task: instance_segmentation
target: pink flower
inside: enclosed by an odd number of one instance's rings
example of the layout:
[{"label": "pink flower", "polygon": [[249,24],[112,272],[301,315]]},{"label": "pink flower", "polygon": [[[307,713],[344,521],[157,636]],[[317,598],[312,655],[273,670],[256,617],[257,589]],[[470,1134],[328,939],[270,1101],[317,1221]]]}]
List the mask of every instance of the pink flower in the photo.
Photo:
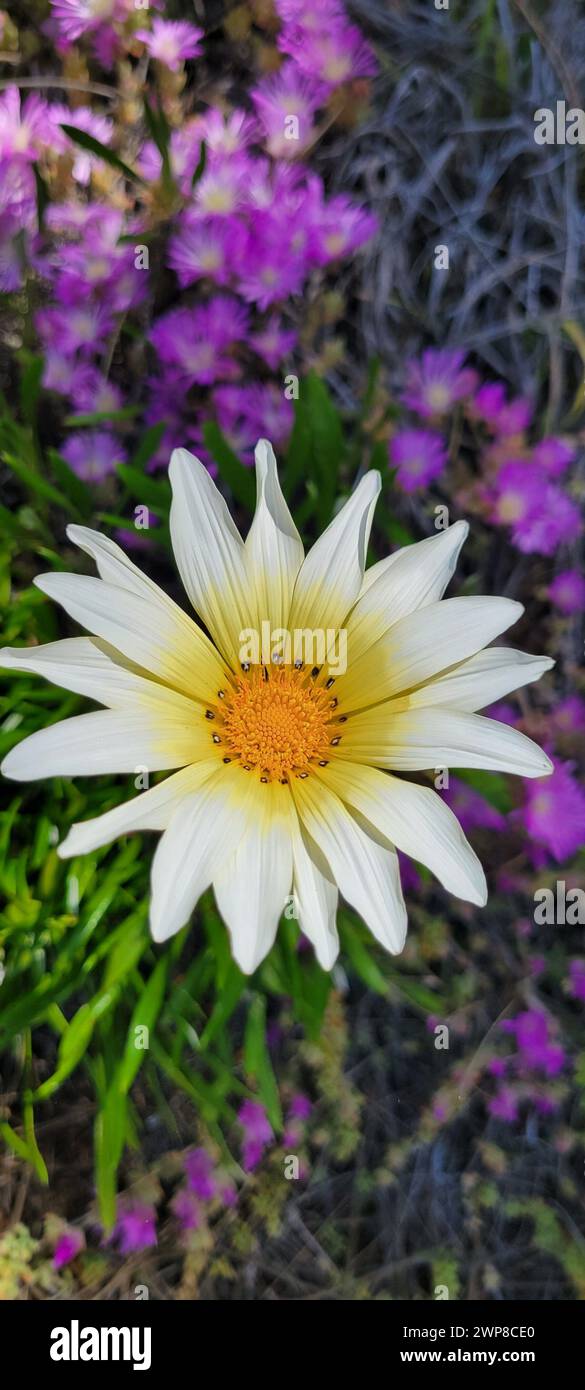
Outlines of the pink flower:
[{"label": "pink flower", "polygon": [[553,604],[564,614],[569,615],[582,611],[585,607],[585,578],[579,570],[564,570],[555,576],[548,589],[548,596]]},{"label": "pink flower", "polygon": [[136,30],[136,37],[144,43],[151,58],[161,63],[172,71],[178,72],[183,62],[199,55],[202,50],[201,40],[205,32],[186,21],[169,21],[155,17],[152,22],[152,30]]},{"label": "pink flower", "polygon": [[407,428],[398,431],[393,435],[389,443],[389,463],[397,469],[397,480],[404,491],[411,492],[430,483],[433,479],[441,474],[447,462],[448,455],[443,439],[437,433],[420,429]]},{"label": "pink flower", "polygon": [[571,762],[555,762],[554,771],[545,783],[540,780],[525,783],[525,799],[522,814],[527,832],[538,845],[544,846],[557,862],[570,858],[582,845],[585,840],[585,794],[572,775],[575,765]]},{"label": "pink flower", "polygon": [[426,419],[439,418],[449,413],[457,402],[470,394],[477,382],[477,374],[471,369],[464,368],[465,353],[461,351],[427,349],[419,361],[413,361],[408,365],[406,388],[402,396],[403,401],[416,413]]}]

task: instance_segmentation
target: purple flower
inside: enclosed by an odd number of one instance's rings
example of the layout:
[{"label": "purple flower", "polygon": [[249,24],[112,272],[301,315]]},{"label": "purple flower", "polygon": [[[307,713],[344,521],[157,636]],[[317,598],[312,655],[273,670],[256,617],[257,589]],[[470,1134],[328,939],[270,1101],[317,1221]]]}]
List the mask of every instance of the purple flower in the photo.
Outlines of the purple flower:
[{"label": "purple flower", "polygon": [[242,1155],[243,1168],[247,1171],[251,1171],[258,1166],[266,1147],[274,1137],[264,1106],[259,1102],[252,1100],[246,1100],[242,1105],[238,1113],[238,1121],[243,1130]]},{"label": "purple flower", "polygon": [[556,437],[551,437],[544,439],[535,445],[532,452],[533,461],[547,473],[549,477],[555,478],[561,475],[575,458],[577,452],[575,446],[567,440]]},{"label": "purple flower", "polygon": [[447,462],[448,455],[443,439],[437,433],[420,429],[406,429],[398,430],[392,437],[389,444],[389,460],[391,465],[397,469],[397,480],[404,491],[411,492],[427,485],[442,472]]},{"label": "purple flower", "polygon": [[176,366],[190,380],[202,385],[208,385],[221,378],[233,375],[235,363],[224,354],[227,347],[246,338],[248,324],[245,308],[234,300],[215,298],[193,309],[182,307],[171,311],[157,321],[151,331],[150,338],[163,362]]},{"label": "purple flower", "polygon": [[566,570],[557,574],[549,586],[548,591],[548,596],[553,604],[564,614],[569,615],[582,611],[585,607],[585,578],[579,570]]},{"label": "purple flower", "polygon": [[548,482],[547,475],[531,461],[509,461],[499,470],[492,493],[491,518],[495,523],[511,525],[513,542],[522,553],[552,554],[559,543],[573,540],[579,533],[582,525],[579,510],[557,486]]},{"label": "purple flower", "polygon": [[58,1237],[53,1256],[52,1263],[55,1270],[59,1270],[72,1261],[85,1246],[84,1234],[78,1229],[69,1227]]},{"label": "purple flower", "polygon": [[234,262],[238,260],[245,238],[245,229],[236,218],[200,217],[195,222],[184,219],[177,233],[170,239],[168,251],[168,263],[177,275],[180,285],[184,287],[202,278],[208,278],[220,285],[227,285],[233,273]]},{"label": "purple flower", "polygon": [[241,152],[257,138],[258,133],[256,119],[245,111],[237,109],[227,113],[212,107],[197,118],[197,128],[209,151],[231,155]]},{"label": "purple flower", "polygon": [[471,394],[477,382],[477,374],[471,369],[464,368],[465,353],[461,351],[427,349],[420,360],[412,362],[408,365],[406,387],[402,399],[414,412],[426,419],[439,418],[449,413],[458,401]]},{"label": "purple flower", "polygon": [[67,43],[73,43],[89,32],[116,18],[123,17],[125,6],[122,0],[50,0],[54,17],[63,38]]},{"label": "purple flower", "polygon": [[209,1201],[216,1195],[217,1185],[214,1175],[214,1164],[211,1157],[204,1148],[197,1148],[188,1155],[185,1161],[185,1167],[190,1187],[200,1201]]},{"label": "purple flower", "polygon": [[515,1036],[518,1052],[517,1064],[521,1069],[540,1070],[549,1076],[555,1076],[562,1068],[565,1061],[565,1053],[560,1046],[550,1041],[548,1020],[545,1013],[534,1008],[520,1013],[515,1018],[504,1021],[501,1025],[503,1030]]},{"label": "purple flower", "polygon": [[122,394],[119,388],[112,382],[105,378],[99,370],[89,364],[81,364],[77,371],[71,374],[70,383],[66,392],[79,412],[85,413],[93,412],[108,413],[119,410],[122,405]]},{"label": "purple flower", "polygon": [[64,105],[51,105],[49,112],[51,121],[56,131],[56,139],[65,140],[65,148],[73,157],[72,177],[83,186],[89,185],[92,170],[100,165],[100,159],[89,151],[77,147],[70,137],[64,135],[60,128],[61,124],[67,124],[90,135],[104,145],[110,145],[114,130],[114,125],[111,119],[86,107],[77,107],[73,111]]},{"label": "purple flower", "polygon": [[[39,154],[57,138],[50,121],[48,103],[35,93],[29,96],[22,103],[18,88],[14,85],[0,93],[0,159],[13,159],[19,162],[32,162],[38,158]],[[64,142],[64,138],[61,132],[58,139],[62,148]]]},{"label": "purple flower", "polygon": [[573,996],[583,1002],[585,1002],[585,961],[582,959],[574,959],[570,962],[569,969],[570,986]]},{"label": "purple flower", "polygon": [[312,1103],[308,1097],[301,1093],[298,1093],[292,1097],[289,1109],[289,1118],[294,1118],[306,1121],[311,1114],[313,1108]]},{"label": "purple flower", "polygon": [[282,31],[278,39],[278,47],[290,56],[302,71],[326,84],[332,89],[352,80],[375,75],[377,71],[377,62],[372,49],[356,26],[348,24],[344,19],[329,18],[323,14],[323,27],[311,30],[295,22]]},{"label": "purple flower", "polygon": [[127,1254],[152,1247],[157,1244],[156,1225],[156,1211],[153,1206],[140,1202],[120,1202],[116,1221],[112,1235],[110,1239],[118,1241],[119,1249],[121,1254]]},{"label": "purple flower", "polygon": [[108,311],[102,306],[86,302],[73,308],[48,307],[38,311],[35,320],[38,333],[48,352],[55,350],[63,354],[99,349],[113,329],[113,321]]},{"label": "purple flower", "polygon": [[508,1087],[502,1087],[488,1103],[488,1109],[491,1115],[512,1124],[517,1118],[518,1112],[517,1101],[514,1092]]},{"label": "purple flower", "polygon": [[253,349],[267,364],[274,372],[281,363],[296,346],[298,334],[293,330],[286,330],[277,315],[272,315],[262,327],[249,336],[249,344]]},{"label": "purple flower", "polygon": [[201,40],[205,34],[203,30],[186,21],[169,21],[155,17],[152,22],[152,30],[136,30],[136,37],[144,43],[151,58],[157,60],[172,71],[177,72],[184,61],[199,55],[202,50]]},{"label": "purple flower", "polygon": [[326,264],[356,250],[375,235],[379,228],[379,222],[375,215],[351,202],[345,195],[338,195],[324,205],[319,215],[313,222],[315,250],[314,258],[318,264]]},{"label": "purple flower", "polygon": [[262,438],[269,438],[276,447],[283,447],[288,441],[294,421],[294,413],[292,402],[285,398],[280,388],[273,383],[248,385],[245,389],[246,401],[246,414],[250,429],[255,439]]},{"label": "purple flower", "polygon": [[[295,158],[309,143],[313,134],[313,121],[316,110],[326,103],[329,87],[302,73],[294,62],[288,61],[277,73],[265,78],[250,92],[264,135],[266,147],[271,155],[278,158]],[[290,117],[295,118],[296,128],[291,128]]]},{"label": "purple flower", "polygon": [[172,1207],[175,1215],[184,1231],[196,1230],[201,1227],[204,1217],[199,1201],[194,1193],[183,1187],[177,1191],[172,1201]]},{"label": "purple flower", "polygon": [[521,435],[531,423],[534,408],[528,399],[519,397],[508,402],[505,387],[499,383],[486,383],[477,390],[470,407],[470,414],[485,424],[491,432],[501,439]]},{"label": "purple flower", "polygon": [[242,154],[237,157],[227,157],[221,154],[213,156],[202,177],[196,185],[194,192],[195,204],[201,214],[217,216],[229,216],[239,210],[244,203],[246,195],[246,184],[250,169],[250,162],[246,155]]},{"label": "purple flower", "polygon": [[451,778],[449,787],[445,791],[445,797],[466,832],[476,828],[484,828],[492,830],[503,830],[506,825],[506,817],[494,807],[479,793],[465,783],[455,778]]},{"label": "purple flower", "polygon": [[557,762],[552,773],[545,781],[539,779],[525,784],[525,800],[522,812],[524,824],[528,833],[537,844],[543,846],[558,863],[570,857],[582,846],[585,839],[585,794],[572,775],[575,766],[573,762]]},{"label": "purple flower", "polygon": [[551,715],[551,722],[558,733],[563,734],[579,733],[585,730],[585,702],[579,695],[575,694],[567,697],[556,706]]},{"label": "purple flower", "polygon": [[87,482],[100,482],[115,470],[117,464],[125,461],[126,453],[114,436],[104,430],[94,430],[71,434],[60,451],[76,475]]}]

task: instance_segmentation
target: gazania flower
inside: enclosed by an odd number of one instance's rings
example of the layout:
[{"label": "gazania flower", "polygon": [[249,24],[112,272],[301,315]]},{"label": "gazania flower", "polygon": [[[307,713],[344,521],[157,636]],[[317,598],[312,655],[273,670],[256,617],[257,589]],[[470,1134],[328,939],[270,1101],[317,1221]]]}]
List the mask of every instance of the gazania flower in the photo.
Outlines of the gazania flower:
[{"label": "gazania flower", "polygon": [[[519,731],[474,713],[550,668],[551,661],[506,648],[481,649],[519,617],[522,605],[502,597],[442,598],[468,527],[463,523],[393,554],[364,573],[368,538],[381,478],[369,471],[307,556],[281,491],[272,448],[263,440],[256,449],[258,499],[251,529],[244,544],[205,466],[181,448],[171,456],[171,532],[177,564],[189,597],[210,637],[126,557],[114,542],[84,527],[70,526],[68,536],[95,560],[100,578],[49,573],[35,583],[93,635],[2,653],[3,665],[34,672],[107,707],[36,732],[7,754],[2,770],[16,779],[175,769],[170,777],[96,819],[73,826],[59,851],[63,858],[89,852],[132,830],[162,830],[152,869],[151,926],[156,942],[167,939],[187,922],[201,893],[212,884],[240,968],[252,973],[273,945],[281,912],[294,893],[298,920],[324,967],[331,967],[338,950],[335,916],[339,889],[388,951],[400,952],[407,929],[397,849],[431,867],[448,891],[479,905],[487,901],[483,870],[451,810],[433,789],[410,780],[408,774],[439,767],[476,767],[539,777],[552,770],[548,757]],[[269,650],[257,665],[242,657],[243,637],[269,631]],[[316,665],[296,655],[296,634],[328,639]],[[286,633],[295,634],[295,660],[288,659]],[[347,668],[338,658],[343,634],[347,645]]]}]

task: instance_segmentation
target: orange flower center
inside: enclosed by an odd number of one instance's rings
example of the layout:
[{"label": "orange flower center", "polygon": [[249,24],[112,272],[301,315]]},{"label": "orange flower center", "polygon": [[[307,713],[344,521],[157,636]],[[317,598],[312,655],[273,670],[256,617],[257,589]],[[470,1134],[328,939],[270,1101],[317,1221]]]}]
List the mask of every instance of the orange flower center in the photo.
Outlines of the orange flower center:
[{"label": "orange flower center", "polygon": [[313,763],[326,763],[336,732],[334,711],[337,701],[325,684],[318,685],[312,671],[290,665],[272,665],[266,667],[256,666],[239,677],[236,688],[225,692],[217,709],[217,723],[212,735],[226,761],[238,761],[245,770],[261,772],[261,780],[286,782],[290,775],[307,775]]}]

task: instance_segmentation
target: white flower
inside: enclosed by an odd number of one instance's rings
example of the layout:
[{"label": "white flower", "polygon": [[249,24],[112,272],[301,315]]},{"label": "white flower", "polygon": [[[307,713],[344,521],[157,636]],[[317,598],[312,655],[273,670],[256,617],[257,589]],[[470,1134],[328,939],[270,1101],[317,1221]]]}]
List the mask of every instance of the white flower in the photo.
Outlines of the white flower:
[{"label": "white flower", "polygon": [[[187,922],[200,895],[213,883],[217,904],[231,934],[234,955],[242,970],[252,973],[272,946],[285,902],[294,893],[299,924],[327,969],[337,956],[336,908],[339,890],[389,952],[401,951],[407,926],[396,849],[429,866],[447,890],[480,906],[487,900],[483,870],[451,810],[434,790],[401,776],[427,769],[469,767],[540,777],[552,771],[546,754],[519,732],[474,712],[550,669],[551,659],[486,645],[518,619],[522,605],[504,598],[468,597],[441,600],[468,529],[465,522],[393,554],[364,573],[367,544],[381,478],[369,471],[307,556],[280,489],[272,448],[262,440],[256,451],[258,496],[255,516],[245,544],[205,467],[185,450],[175,450],[169,467],[173,491],[171,531],[177,564],[189,598],[210,634],[210,638],[107,538],[74,525],[67,534],[96,561],[99,579],[51,572],[35,583],[93,635],[33,648],[3,650],[2,665],[31,671],[107,707],[36,732],[7,754],[2,771],[16,779],[178,769],[166,780],[96,819],[75,825],[58,851],[63,858],[91,851],[132,830],[162,830],[152,869],[151,924],[154,940],[163,942]],[[346,629],[348,669],[333,680],[330,669],[279,663],[242,670],[239,634],[268,620],[274,629]]]}]

